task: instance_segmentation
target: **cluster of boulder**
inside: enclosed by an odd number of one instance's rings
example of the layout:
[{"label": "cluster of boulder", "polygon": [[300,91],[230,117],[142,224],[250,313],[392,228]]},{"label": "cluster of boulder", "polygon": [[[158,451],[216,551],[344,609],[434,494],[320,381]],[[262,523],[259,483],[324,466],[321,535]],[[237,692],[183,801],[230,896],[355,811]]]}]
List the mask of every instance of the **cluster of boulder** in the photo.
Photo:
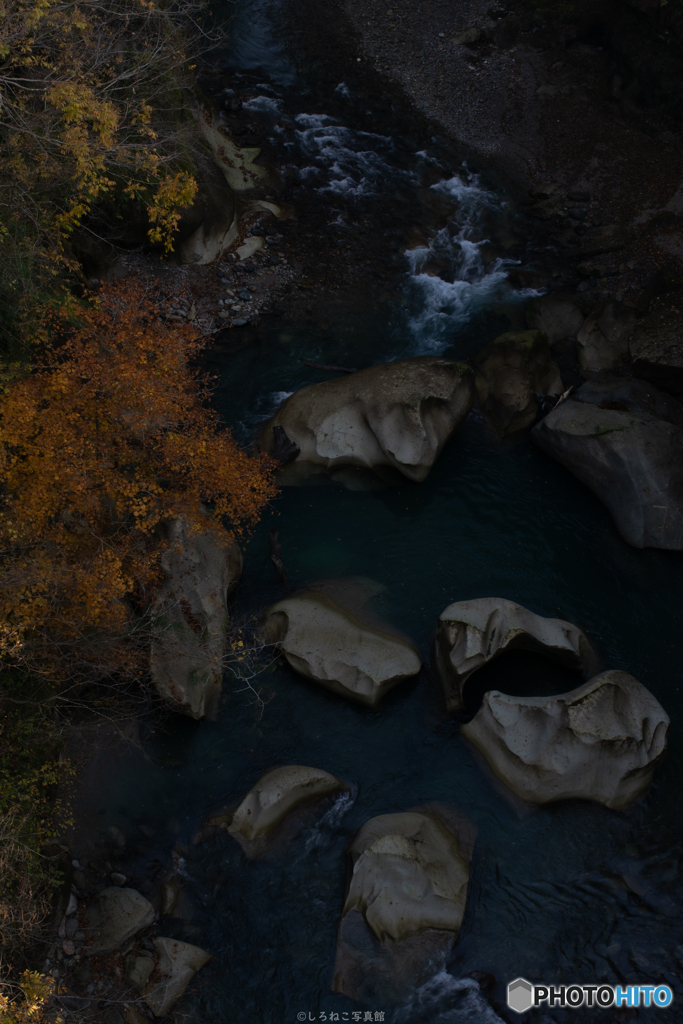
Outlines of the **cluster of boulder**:
[{"label": "cluster of boulder", "polygon": [[[674,395],[683,390],[683,350],[677,310],[661,303],[636,324],[634,313],[615,302],[601,303],[586,317],[572,295],[550,294],[533,300],[526,312],[528,330],[503,333],[465,364],[438,357],[425,356],[381,364],[298,390],[286,399],[260,433],[260,448],[281,462],[280,483],[299,484],[320,473],[353,489],[405,480],[423,482],[443,448],[477,402],[483,414],[501,437],[530,428],[532,441],[586,484],[608,508],[622,537],[631,545],[683,551],[683,405]],[[242,560],[238,547],[223,548],[210,529],[191,537],[183,521],[168,525],[168,545],[162,563],[165,575],[152,610],[153,626],[151,673],[158,691],[174,709],[197,719],[211,713],[220,691],[228,616],[228,595],[240,576]],[[298,672],[372,706],[394,685],[420,671],[420,656],[408,639],[369,621],[355,609],[322,592],[292,595],[269,610],[263,631]],[[586,383],[566,390],[553,353],[564,354],[573,345]],[[344,655],[335,657],[335,643]]]},{"label": "cluster of boulder", "polygon": [[[463,712],[465,684],[484,666],[514,650],[532,651],[576,673],[578,685],[568,692],[548,697],[518,697],[489,689],[473,718],[460,726],[462,734],[509,793],[534,805],[574,798],[592,800],[619,811],[644,795],[664,754],[669,718],[652,694],[626,671],[600,671],[597,656],[584,632],[568,621],[540,616],[516,603],[498,598],[483,598],[449,604],[440,617],[435,638],[435,665],[449,710]],[[446,955],[455,943],[465,911],[475,829],[455,808],[433,805],[375,817],[363,825],[349,848],[350,870],[339,929],[333,989],[359,1000],[399,1001],[425,981],[436,958]],[[420,661],[413,644],[371,621],[359,582],[336,580],[313,585],[271,606],[263,613],[263,627],[297,673],[355,701],[374,707],[388,689],[420,670]],[[322,769],[290,764],[276,768],[261,776],[235,809],[226,808],[208,820],[196,839],[201,842],[222,829],[240,844],[249,857],[260,856],[276,842],[292,841],[294,812],[350,790],[349,784]]]},{"label": "cluster of boulder", "polygon": [[[655,767],[664,754],[669,718],[654,697],[628,673],[614,670],[599,673],[598,658],[586,634],[568,621],[542,617],[516,603],[499,598],[482,598],[450,604],[441,614],[436,631],[434,664],[441,682],[449,712],[464,710],[464,688],[472,676],[487,664],[513,650],[531,651],[574,671],[580,684],[568,693],[550,697],[517,697],[490,690],[472,721],[462,727],[462,734],[480,751],[496,776],[516,795],[535,804],[574,797],[595,800],[616,810],[639,798],[649,787]],[[421,663],[415,648],[406,640],[365,624],[326,595],[311,587],[271,606],[263,614],[264,627],[296,672],[346,697],[374,707],[388,689],[420,671]]]},{"label": "cluster of boulder", "polygon": [[[78,945],[77,959],[107,957],[116,952],[124,953],[124,981],[139,997],[155,1018],[165,1017],[181,999],[194,975],[211,960],[211,954],[199,947],[170,937],[157,936],[140,941],[140,936],[154,924],[158,916],[151,902],[134,889],[121,884],[103,888],[79,908],[77,897],[72,895],[59,931],[65,935],[63,944],[68,954],[73,955]],[[91,1002],[88,998],[66,997],[61,1000],[67,1008],[87,1009]],[[143,1020],[131,1004],[129,1014],[130,1021]],[[69,939],[72,934],[76,941]]]},{"label": "cluster of boulder", "polygon": [[[547,296],[531,304],[526,331],[508,332],[487,345],[467,366],[434,356],[402,360],[301,389],[287,399],[262,431],[260,445],[282,463],[282,483],[299,483],[319,472],[349,486],[366,486],[369,473],[383,480],[423,481],[446,443],[476,402],[501,437],[533,426],[532,440],[587,484],[609,508],[623,537],[634,546],[683,550],[683,407],[669,392],[680,387],[675,372],[664,374],[646,320],[636,326],[632,314],[610,302],[584,317],[570,296]],[[515,797],[536,805],[573,798],[591,800],[618,811],[644,795],[665,752],[669,718],[652,694],[626,671],[602,671],[588,636],[570,622],[537,614],[507,599],[481,598],[450,604],[441,614],[436,631],[434,661],[449,711],[464,712],[467,682],[486,665],[514,650],[534,652],[576,674],[575,688],[549,697],[517,697],[491,688],[461,732],[497,780]],[[453,946],[465,911],[473,839],[471,826],[449,808],[429,807],[382,815],[363,824],[349,850],[351,872],[339,930],[334,989],[357,999],[398,999],[422,980],[428,965]],[[364,581],[327,580],[306,587],[269,606],[261,616],[262,633],[299,675],[341,696],[373,708],[395,687],[419,674],[423,663],[415,643],[372,614]],[[206,714],[218,692],[228,616],[227,597],[242,568],[238,550],[221,548],[209,530],[191,538],[180,521],[171,526],[163,564],[167,577],[157,595],[152,667],[159,690],[178,710],[197,718]],[[321,769],[289,764],[263,774],[235,809],[225,808],[208,820],[197,840],[223,829],[253,858],[292,834],[292,821],[330,796],[350,791],[347,783]],[[165,1013],[209,955],[196,947],[158,937],[153,956],[139,955],[129,971],[154,1015]],[[102,953],[120,943],[148,923],[151,905],[131,889],[105,890],[91,903],[85,927],[92,931],[91,948]],[[569,395],[550,350],[565,345],[573,336],[585,384]],[[629,354],[642,377],[615,376]],[[110,900],[117,902],[123,923],[112,937]],[[676,369],[672,343],[666,356]]]},{"label": "cluster of boulder", "polygon": [[[356,999],[379,997],[394,1003],[426,979],[430,961],[453,947],[465,912],[470,865],[475,833],[470,822],[445,807],[431,807],[374,817],[362,826],[349,850],[351,872],[340,924],[333,989]],[[272,770],[260,777],[235,810],[225,810],[209,819],[196,840],[203,841],[219,828],[229,833],[251,857],[261,855],[277,841],[292,840],[292,819],[330,795],[349,791],[349,785],[319,768],[287,765]]]}]

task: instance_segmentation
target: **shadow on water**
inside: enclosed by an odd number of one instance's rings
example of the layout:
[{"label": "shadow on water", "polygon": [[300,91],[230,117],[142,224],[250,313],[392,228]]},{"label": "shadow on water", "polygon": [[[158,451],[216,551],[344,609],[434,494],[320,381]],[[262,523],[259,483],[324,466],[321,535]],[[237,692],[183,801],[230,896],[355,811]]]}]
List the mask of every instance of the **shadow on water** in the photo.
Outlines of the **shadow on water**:
[{"label": "shadow on water", "polygon": [[583,678],[580,672],[573,672],[560,665],[553,659],[534,652],[513,650],[498,656],[476,671],[467,681],[463,690],[463,699],[466,711],[470,717],[479,709],[484,695],[487,691],[496,690],[509,695],[521,697],[547,697],[567,692],[582,684]]}]

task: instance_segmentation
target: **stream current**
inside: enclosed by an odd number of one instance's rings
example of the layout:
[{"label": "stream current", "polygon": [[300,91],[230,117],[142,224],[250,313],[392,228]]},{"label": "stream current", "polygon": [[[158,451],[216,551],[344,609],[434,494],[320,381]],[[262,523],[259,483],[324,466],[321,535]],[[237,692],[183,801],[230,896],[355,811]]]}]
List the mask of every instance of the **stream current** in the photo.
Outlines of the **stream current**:
[{"label": "stream current", "polygon": [[[236,615],[244,621],[284,594],[269,559],[268,529],[277,528],[292,589],[319,578],[361,576],[382,584],[374,609],[418,642],[427,666],[417,679],[395,688],[375,710],[350,703],[278,665],[255,680],[266,707],[228,678],[216,722],[178,720],[120,757],[98,780],[93,810],[135,844],[146,830],[159,862],[170,865],[172,848],[181,851],[182,915],[163,921],[159,932],[197,943],[215,955],[190,988],[190,1008],[204,1024],[278,1024],[330,1012],[381,1011],[396,1024],[490,1022],[507,1019],[507,1011],[493,1009],[469,974],[480,970],[495,976],[494,1002],[504,1007],[506,984],[516,976],[552,983],[669,983],[676,993],[671,1009],[630,1011],[635,1019],[679,1020],[676,1000],[683,997],[680,789],[683,778],[678,715],[681,705],[680,555],[626,546],[594,495],[525,439],[500,443],[475,411],[447,446],[425,482],[375,491],[347,490],[335,485],[283,489],[247,546]],[[213,355],[210,368],[219,375],[216,405],[241,442],[252,443],[257,428],[289,392],[332,376],[302,364],[299,358],[356,367],[427,352],[465,359],[509,326],[527,297],[505,281],[515,217],[505,202],[462,166],[447,165],[429,139],[410,140],[388,125],[373,126],[363,98],[345,81],[317,94],[289,55],[276,1],[238,0],[227,64],[252,87],[248,107],[289,176],[293,204],[318,204],[341,243],[351,220],[382,204],[395,204],[397,219],[431,210],[429,238],[405,254],[402,299],[361,312],[350,303],[322,327],[275,322],[265,338],[236,355]],[[460,721],[447,714],[438,683],[428,665],[437,617],[450,602],[486,595],[512,599],[540,614],[568,619],[589,634],[606,667],[628,670],[653,692],[672,718],[667,756],[646,799],[624,814],[576,800],[522,812],[489,782],[459,732]],[[360,1005],[330,991],[350,840],[368,818],[432,802],[456,804],[478,827],[465,919],[449,963],[434,964],[434,976],[402,1006]],[[239,801],[262,773],[283,763],[322,767],[350,783],[353,793],[334,801],[275,857],[250,861],[227,835],[195,847],[191,838],[209,813]],[[533,658],[502,659],[471,689],[470,708],[491,687],[519,695],[563,692],[578,681]],[[590,1013],[611,1023],[614,1011],[554,1011],[528,1018],[556,1022]],[[151,887],[149,841],[136,884]]]}]

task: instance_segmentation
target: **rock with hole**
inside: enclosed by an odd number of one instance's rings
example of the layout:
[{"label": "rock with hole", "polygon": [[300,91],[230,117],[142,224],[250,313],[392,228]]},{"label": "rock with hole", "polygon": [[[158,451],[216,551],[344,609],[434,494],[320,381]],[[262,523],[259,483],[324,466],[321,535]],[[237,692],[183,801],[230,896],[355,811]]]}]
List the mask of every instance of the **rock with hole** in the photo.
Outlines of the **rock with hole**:
[{"label": "rock with hole", "polygon": [[500,598],[479,598],[450,604],[442,613],[438,623],[435,644],[435,663],[444,691],[448,711],[458,711],[464,708],[463,693],[465,684],[472,674],[492,660],[511,650],[525,650],[543,654],[570,670],[580,672],[587,679],[597,668],[597,659],[589,640],[579,628],[564,620],[543,617],[511,601]]}]

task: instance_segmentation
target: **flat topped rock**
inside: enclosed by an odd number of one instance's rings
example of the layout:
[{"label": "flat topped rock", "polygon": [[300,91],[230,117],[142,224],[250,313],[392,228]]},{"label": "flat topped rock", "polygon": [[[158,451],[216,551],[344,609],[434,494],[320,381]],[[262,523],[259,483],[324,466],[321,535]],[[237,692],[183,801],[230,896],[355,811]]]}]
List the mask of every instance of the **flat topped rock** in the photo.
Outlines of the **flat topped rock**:
[{"label": "flat topped rock", "polygon": [[157,966],[151,981],[142,993],[142,997],[156,1017],[164,1017],[176,1004],[185,992],[194,975],[211,959],[211,954],[199,947],[172,938],[160,937],[154,940],[157,956]]},{"label": "flat topped rock", "polygon": [[333,990],[358,998],[380,997],[392,1002],[402,998],[410,988],[422,983],[436,957],[443,957],[453,946],[464,914],[469,876],[469,855],[465,857],[457,836],[434,814],[417,811],[380,815],[368,821],[359,832],[349,850],[353,868],[340,926]]},{"label": "flat topped rock", "polygon": [[85,942],[86,953],[90,956],[98,956],[111,953],[140,930],[152,924],[154,920],[154,909],[151,903],[135,890],[130,888],[112,887],[104,889],[93,897],[84,914],[83,924],[86,937]]},{"label": "flat topped rock", "polygon": [[622,537],[635,548],[654,547],[670,550],[683,550],[683,434],[678,401],[639,381],[619,381],[605,386],[585,385],[570,399],[551,412],[532,431],[532,439],[539,448],[559,461],[594,492],[609,510]]},{"label": "flat topped rock", "polygon": [[495,775],[517,796],[534,803],[544,803],[571,798],[595,800],[613,809],[621,809],[640,797],[650,785],[655,766],[664,755],[669,718],[654,696],[628,673],[612,670],[600,674],[569,693],[543,698],[519,698],[492,691],[485,694],[482,705],[472,721],[461,727],[461,732],[482,754]]},{"label": "flat topped rock", "polygon": [[289,765],[274,769],[264,774],[250,791],[233,814],[228,830],[232,834],[239,833],[245,840],[253,840],[266,835],[274,830],[294,808],[307,801],[349,788],[340,779],[320,769],[310,767]]},{"label": "flat topped rock", "polygon": [[582,631],[572,624],[563,620],[539,616],[520,605],[502,598],[481,598],[451,604],[442,612],[438,623],[435,643],[436,667],[443,686],[449,712],[463,709],[463,687],[470,676],[488,662],[509,650],[530,650],[549,656],[567,668],[590,676],[597,666],[597,659],[589,640]]},{"label": "flat topped rock", "polygon": [[415,648],[405,639],[367,624],[346,608],[341,607],[329,594],[312,590],[301,592],[270,606],[263,615],[263,633],[269,641],[278,644],[288,662],[295,671],[337,693],[374,707],[386,692],[402,681],[417,674],[421,667],[421,659]]},{"label": "flat topped rock", "polygon": [[469,874],[469,864],[461,855],[457,837],[435,816],[418,812],[405,812],[375,817],[363,826],[350,848],[353,872],[343,914],[353,909],[362,913],[380,943],[387,938],[400,941],[421,930],[431,928],[455,931],[459,929],[464,912]]},{"label": "flat topped rock", "polygon": [[262,431],[260,445],[263,450],[272,453],[276,442],[273,428],[281,427],[289,440],[299,447],[299,454],[285,472],[292,476],[291,482],[307,473],[324,471],[334,473],[350,466],[374,471],[393,470],[414,481],[424,480],[446,441],[469,413],[474,397],[472,371],[465,365],[437,357],[426,356],[379,365],[301,389],[287,399]]}]

